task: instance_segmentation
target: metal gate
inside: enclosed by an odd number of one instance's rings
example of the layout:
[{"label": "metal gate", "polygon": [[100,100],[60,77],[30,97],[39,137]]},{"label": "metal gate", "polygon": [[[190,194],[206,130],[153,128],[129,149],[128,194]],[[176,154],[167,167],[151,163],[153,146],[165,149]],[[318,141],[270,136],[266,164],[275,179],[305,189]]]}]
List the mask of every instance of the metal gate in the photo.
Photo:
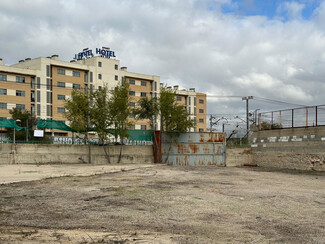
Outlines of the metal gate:
[{"label": "metal gate", "polygon": [[204,166],[211,165],[222,166],[226,166],[226,145],[225,138],[226,138],[224,133],[202,132],[190,132],[181,134],[176,140],[171,138],[166,134],[162,134],[162,142],[161,146],[162,156],[162,162],[172,165],[185,166]]}]

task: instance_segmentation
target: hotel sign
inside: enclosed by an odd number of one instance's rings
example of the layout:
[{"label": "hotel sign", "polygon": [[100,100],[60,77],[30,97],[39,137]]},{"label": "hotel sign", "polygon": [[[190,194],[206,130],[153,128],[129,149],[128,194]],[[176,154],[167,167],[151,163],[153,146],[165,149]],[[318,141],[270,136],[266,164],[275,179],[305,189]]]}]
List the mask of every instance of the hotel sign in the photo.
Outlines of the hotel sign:
[{"label": "hotel sign", "polygon": [[85,59],[93,57],[96,55],[101,57],[110,59],[111,57],[113,58],[117,57],[115,56],[115,52],[110,50],[110,48],[104,47],[100,48],[96,48],[95,55],[94,54],[93,50],[88,48],[83,49],[83,51],[76,54],[75,53],[75,57],[73,59],[77,60],[81,59]]}]

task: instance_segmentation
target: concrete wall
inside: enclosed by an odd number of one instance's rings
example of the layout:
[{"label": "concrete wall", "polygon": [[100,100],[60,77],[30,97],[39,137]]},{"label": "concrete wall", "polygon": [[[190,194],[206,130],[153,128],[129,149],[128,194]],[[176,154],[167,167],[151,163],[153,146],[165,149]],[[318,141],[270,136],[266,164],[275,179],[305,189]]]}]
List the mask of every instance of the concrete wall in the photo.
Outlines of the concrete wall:
[{"label": "concrete wall", "polygon": [[[0,144],[0,164],[45,164],[52,163],[65,164],[65,163],[69,164],[88,163],[88,145],[67,145],[25,144]],[[122,157],[121,163],[154,163],[153,154],[153,150],[152,146],[123,146]],[[99,146],[91,146],[92,163],[97,164],[107,164],[107,161],[103,147]],[[111,155],[111,163],[116,163],[119,155],[120,146],[109,146],[109,150]]]},{"label": "concrete wall", "polygon": [[249,147],[227,147],[226,150],[226,165],[229,167],[238,166],[242,166],[245,164],[252,164],[252,155],[251,148]]},{"label": "concrete wall", "polygon": [[305,170],[310,170],[325,171],[325,127],[319,126],[321,127],[298,128],[275,130],[271,130],[254,132],[251,138],[252,140],[251,144],[253,157],[253,162],[264,167],[274,167],[294,169]]}]

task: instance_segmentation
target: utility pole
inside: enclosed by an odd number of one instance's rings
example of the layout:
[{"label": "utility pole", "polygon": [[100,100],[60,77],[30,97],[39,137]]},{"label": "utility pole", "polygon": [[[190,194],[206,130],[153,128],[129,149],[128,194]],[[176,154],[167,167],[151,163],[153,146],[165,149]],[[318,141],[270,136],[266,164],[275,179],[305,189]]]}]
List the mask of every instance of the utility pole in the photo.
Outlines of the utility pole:
[{"label": "utility pole", "polygon": [[246,130],[247,128],[246,135],[248,139],[249,125],[249,100],[254,98],[252,97],[254,96],[249,96],[245,97],[242,97],[242,100],[246,100]]},{"label": "utility pole", "polygon": [[209,118],[210,122],[210,132],[212,132],[212,129],[213,125],[217,125],[220,120],[226,120],[227,122],[227,118],[223,117],[222,117],[218,119],[212,115],[210,115],[210,120]]}]

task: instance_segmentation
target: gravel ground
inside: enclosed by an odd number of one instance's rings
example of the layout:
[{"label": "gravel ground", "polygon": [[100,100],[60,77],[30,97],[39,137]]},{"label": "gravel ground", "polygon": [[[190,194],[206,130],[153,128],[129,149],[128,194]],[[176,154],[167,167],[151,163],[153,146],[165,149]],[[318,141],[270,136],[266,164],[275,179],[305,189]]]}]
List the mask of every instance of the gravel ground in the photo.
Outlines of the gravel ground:
[{"label": "gravel ground", "polygon": [[0,185],[0,243],[325,243],[325,174],[315,172],[275,171],[256,168],[174,167],[163,165],[155,165],[150,167],[126,169],[122,168],[118,171],[90,176],[69,176],[25,182],[19,182]]}]

